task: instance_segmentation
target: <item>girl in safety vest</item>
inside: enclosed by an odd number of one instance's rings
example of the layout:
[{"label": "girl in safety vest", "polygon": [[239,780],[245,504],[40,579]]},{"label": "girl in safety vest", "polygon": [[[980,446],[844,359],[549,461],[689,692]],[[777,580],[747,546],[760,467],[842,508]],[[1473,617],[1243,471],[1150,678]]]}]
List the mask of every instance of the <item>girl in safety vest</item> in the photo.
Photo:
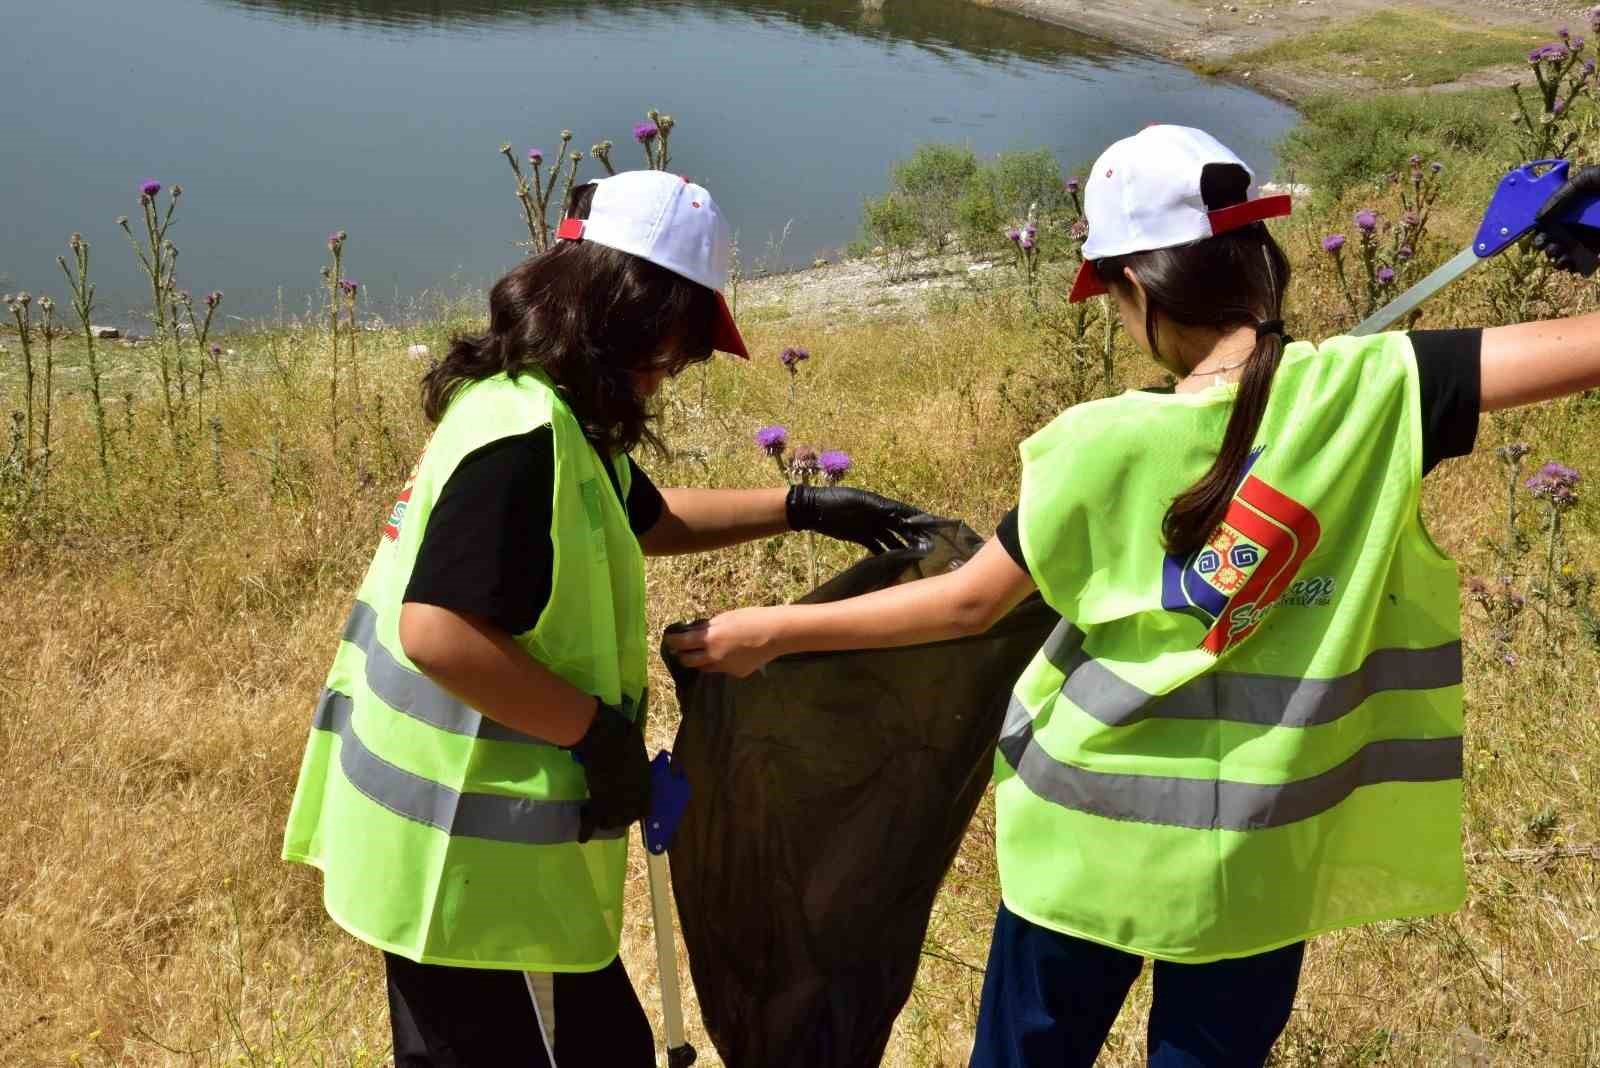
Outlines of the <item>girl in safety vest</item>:
[{"label": "girl in safety vest", "polygon": [[326,911],[343,928],[384,953],[397,1066],[647,1066],[656,1063],[650,1026],[618,958],[629,826],[646,813],[651,782],[641,728],[646,704],[647,649],[643,555],[701,551],[802,528],[879,549],[913,538],[912,508],[862,491],[802,486],[786,490],[657,490],[628,454],[651,434],[650,399],[665,379],[719,351],[748,355],[722,296],[731,252],[731,231],[706,190],[684,178],[649,170],[620,174],[578,188],[552,250],[524,261],[491,288],[488,332],[459,339],[423,380],[423,408],[437,429],[384,527],[317,707],[287,827],[283,856],[322,869]]},{"label": "girl in safety vest", "polygon": [[[1111,146],[1093,166],[1084,197],[1089,233],[1073,300],[1109,291],[1133,340],[1180,380],[1171,390],[1135,391],[1071,408],[1023,444],[1020,503],[987,546],[960,571],[839,603],[735,611],[668,640],[684,665],[742,675],[785,653],[929,643],[985,630],[1036,589],[1063,619],[1016,685],[996,752],[997,851],[1002,895],[980,1007],[974,1066],[1091,1065],[1145,956],[1156,959],[1148,1045],[1152,1065],[1261,1065],[1289,1017],[1306,938],[1341,927],[1457,909],[1466,893],[1460,842],[1462,697],[1458,572],[1419,521],[1420,480],[1436,463],[1472,450],[1479,413],[1600,386],[1600,316],[1469,331],[1428,331],[1291,343],[1280,321],[1289,263],[1260,220],[1288,213],[1288,198],[1248,199],[1253,176],[1238,157],[1200,130],[1158,125]],[[1600,191],[1600,170],[1575,177],[1556,199]],[[1570,240],[1553,252],[1563,266],[1595,258]]]}]

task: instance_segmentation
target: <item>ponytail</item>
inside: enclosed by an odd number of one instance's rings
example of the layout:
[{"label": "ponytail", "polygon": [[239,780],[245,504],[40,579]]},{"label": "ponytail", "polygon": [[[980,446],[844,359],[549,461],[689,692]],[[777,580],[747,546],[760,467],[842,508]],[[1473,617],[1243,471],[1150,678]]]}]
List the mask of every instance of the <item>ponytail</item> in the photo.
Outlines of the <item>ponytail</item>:
[{"label": "ponytail", "polygon": [[1218,454],[1207,474],[1173,500],[1163,520],[1163,538],[1168,551],[1185,557],[1200,548],[1223,520],[1232,499],[1242,481],[1269,398],[1272,380],[1283,354],[1284,340],[1281,333],[1259,331],[1255,347],[1243,370],[1238,392]]}]

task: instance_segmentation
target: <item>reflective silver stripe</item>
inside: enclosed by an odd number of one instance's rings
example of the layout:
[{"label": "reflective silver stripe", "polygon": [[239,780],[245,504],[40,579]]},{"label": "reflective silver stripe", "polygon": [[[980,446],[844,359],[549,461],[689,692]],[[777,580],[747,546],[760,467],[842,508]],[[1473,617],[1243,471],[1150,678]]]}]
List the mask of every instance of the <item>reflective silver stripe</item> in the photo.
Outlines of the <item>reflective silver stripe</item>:
[{"label": "reflective silver stripe", "polygon": [[1083,650],[1084,633],[1063,620],[1042,647],[1048,661],[1066,676],[1060,692],[1074,704],[1107,726],[1125,726],[1151,718],[1221,720],[1271,726],[1306,727],[1328,723],[1351,713],[1376,692],[1438,689],[1462,682],[1462,655],[1459,641],[1421,649],[1390,648],[1373,651],[1356,671],[1335,678],[1318,679],[1218,671],[1199,676],[1165,695],[1151,695],[1124,679]]},{"label": "reflective silver stripe", "polygon": [[[342,638],[363,649],[366,655],[366,684],[375,695],[396,711],[451,733],[485,740],[548,747],[552,742],[512,729],[484,716],[458,700],[427,677],[398,662],[376,637],[377,613],[373,608],[358,600],[354,604]],[[624,701],[624,712],[633,718],[633,701]]]},{"label": "reflective silver stripe", "polygon": [[[341,770],[354,788],[378,804],[403,817],[431,826],[454,836],[481,838],[517,844],[548,845],[577,842],[582,801],[554,801],[460,792],[389,763],[369,750],[352,728],[353,702],[349,696],[325,689],[316,711],[313,728],[339,736]],[[594,838],[620,838],[627,829],[595,831]]]},{"label": "reflective silver stripe", "polygon": [[1460,737],[1371,741],[1338,766],[1312,777],[1283,784],[1266,785],[1220,780],[1095,772],[1057,761],[1036,742],[1030,713],[1013,698],[999,745],[1001,753],[1027,788],[1038,797],[1066,808],[1115,819],[1207,830],[1247,831],[1286,825],[1325,813],[1361,787],[1390,782],[1436,782],[1460,779],[1462,772],[1462,741]]}]

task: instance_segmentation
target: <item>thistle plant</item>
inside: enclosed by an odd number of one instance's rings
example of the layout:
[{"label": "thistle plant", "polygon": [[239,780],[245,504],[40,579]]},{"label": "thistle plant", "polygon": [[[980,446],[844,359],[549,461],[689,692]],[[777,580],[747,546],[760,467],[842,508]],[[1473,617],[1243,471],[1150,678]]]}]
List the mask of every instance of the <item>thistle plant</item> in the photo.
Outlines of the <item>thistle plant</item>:
[{"label": "thistle plant", "polygon": [[221,347],[208,343],[213,320],[223,295],[219,290],[206,295],[202,302],[204,309],[203,317],[197,316],[192,298],[187,291],[180,291],[177,303],[186,317],[189,328],[189,333],[197,354],[197,391],[196,414],[197,422],[203,422],[208,356],[217,377],[217,386],[221,387]]},{"label": "thistle plant", "polygon": [[1014,226],[1007,229],[1005,235],[1012,247],[1014,263],[1022,277],[1035,311],[1039,308],[1038,286],[1039,282],[1039,258],[1037,214],[1037,202],[1030,205],[1025,221],[1021,226]]},{"label": "thistle plant", "polygon": [[1517,667],[1521,661],[1514,649],[1514,641],[1526,603],[1526,597],[1516,589],[1510,576],[1502,575],[1496,582],[1490,583],[1478,577],[1471,577],[1465,584],[1466,595],[1481,608],[1490,626],[1490,633],[1496,658],[1509,667]]},{"label": "thistle plant", "polygon": [[[529,172],[525,175],[510,142],[500,145],[500,152],[507,160],[516,180],[516,195],[522,210],[529,237],[527,244],[531,255],[549,250],[554,229],[549,217],[549,207],[556,188],[565,174],[566,181],[562,197],[557,206],[560,211],[570,195],[583,156],[582,152],[568,152],[574,135],[570,129],[563,129],[560,134],[560,148],[554,157],[548,176],[543,171],[545,156],[540,148],[530,148],[526,154]],[[591,153],[604,164],[609,174],[614,172],[608,158],[612,142],[604,141],[592,146]]]},{"label": "thistle plant", "polygon": [[40,297],[39,302],[43,320],[41,334],[44,350],[44,379],[42,393],[42,427],[40,455],[41,463],[40,481],[42,493],[48,493],[48,481],[52,458],[51,441],[53,402],[53,345],[57,329],[55,323],[55,301],[47,295]]},{"label": "thistle plant", "polygon": [[789,385],[789,401],[792,408],[796,398],[796,390],[798,378],[799,365],[810,358],[810,354],[807,349],[798,347],[786,347],[779,353],[779,361],[790,376]]},{"label": "thistle plant", "polygon": [[[788,485],[811,485],[819,480],[830,486],[836,485],[845,479],[854,466],[848,453],[838,450],[818,450],[809,445],[797,444],[791,450],[789,431],[781,425],[769,425],[758,430],[754,436],[755,443],[776,465],[781,476]],[[808,564],[808,583],[813,589],[817,583],[817,563],[815,543],[812,533],[808,531],[804,535]]]},{"label": "thistle plant", "polygon": [[[1526,56],[1537,86],[1531,105],[1519,82],[1510,87],[1517,109],[1511,120],[1525,160],[1564,158],[1582,137],[1582,122],[1577,104],[1581,101],[1593,102],[1596,77],[1596,60],[1585,56],[1586,41],[1563,26],[1558,31],[1557,40],[1532,49]],[[1600,34],[1600,7],[1589,12],[1590,28]]]},{"label": "thistle plant", "polygon": [[1548,641],[1550,633],[1550,610],[1557,597],[1557,575],[1563,549],[1563,520],[1565,513],[1578,504],[1578,487],[1581,482],[1581,475],[1577,470],[1554,461],[1546,464],[1524,483],[1534,498],[1544,501],[1547,507],[1546,534],[1546,572],[1544,588],[1540,592],[1542,600],[1541,610],[1544,632]]},{"label": "thistle plant", "polygon": [[327,242],[332,264],[322,267],[322,276],[327,286],[330,346],[329,427],[333,456],[338,457],[339,413],[338,393],[339,377],[341,292],[343,283],[349,281],[342,276],[343,248],[348,236],[346,231],[340,230],[330,234]]},{"label": "thistle plant", "polygon": [[15,295],[5,294],[4,302],[16,323],[22,357],[24,389],[24,429],[20,459],[21,469],[24,474],[31,471],[34,434],[34,368],[31,347],[31,295],[26,292],[21,292]]},{"label": "thistle plant", "polygon": [[617,174],[608,154],[614,146],[611,140],[605,140],[592,145],[590,152],[590,156],[600,162],[608,176]]},{"label": "thistle plant", "polygon": [[1406,178],[1392,176],[1388,181],[1397,188],[1396,221],[1389,222],[1377,208],[1363,207],[1352,216],[1357,240],[1354,269],[1345,261],[1350,239],[1343,233],[1329,233],[1320,240],[1321,249],[1332,261],[1337,284],[1352,322],[1366,318],[1407,283],[1417,268],[1417,255],[1426,237],[1433,207],[1440,194],[1443,165],[1437,162],[1425,165],[1421,156],[1412,155]]},{"label": "thistle plant", "polygon": [[1502,571],[1514,574],[1516,561],[1525,549],[1525,541],[1518,527],[1518,492],[1522,482],[1522,461],[1531,451],[1531,446],[1524,442],[1513,442],[1494,450],[1506,472],[1507,500],[1507,539],[1504,546],[1494,546],[1501,559]]},{"label": "thistle plant", "polygon": [[110,479],[105,414],[101,389],[101,374],[94,342],[93,328],[91,324],[95,287],[89,280],[89,245],[77,232],[69,240],[69,246],[74,256],[74,265],[70,267],[64,257],[57,257],[57,261],[67,279],[72,296],[74,308],[84,334],[86,357],[90,383],[90,391],[96,426],[99,462],[104,482],[109,486]]},{"label": "thistle plant", "polygon": [[670,137],[675,124],[673,117],[652,109],[646,112],[647,121],[633,126],[633,138],[642,146],[645,156],[647,169],[667,170],[670,163]]},{"label": "thistle plant", "polygon": [[[168,236],[178,202],[184,192],[179,185],[172,185],[164,211],[157,200],[163,187],[159,181],[147,180],[140,184],[139,200],[144,226],[142,239],[135,236],[127,216],[116,219],[137,255],[151,287],[151,319],[158,342],[156,351],[162,387],[163,411],[174,445],[178,442],[178,412],[186,403],[186,374],[177,331],[175,274],[178,250]],[[172,362],[177,361],[175,382]],[[179,398],[174,402],[174,384]]]}]

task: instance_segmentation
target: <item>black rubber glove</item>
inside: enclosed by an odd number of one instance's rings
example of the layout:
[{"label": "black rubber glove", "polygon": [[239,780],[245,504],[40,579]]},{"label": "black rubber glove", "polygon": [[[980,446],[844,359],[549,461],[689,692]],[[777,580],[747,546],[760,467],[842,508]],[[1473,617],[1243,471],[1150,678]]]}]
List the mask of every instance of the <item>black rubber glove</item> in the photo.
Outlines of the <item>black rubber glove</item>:
[{"label": "black rubber glove", "polygon": [[622,829],[643,818],[648,812],[651,788],[651,772],[641,728],[613,707],[597,702],[597,714],[584,737],[570,749],[585,769],[590,796],[581,809],[578,842],[585,843],[599,830]]},{"label": "black rubber glove", "polygon": [[1538,220],[1533,238],[1533,246],[1542,251],[1557,269],[1587,277],[1592,276],[1600,265],[1600,231],[1589,227],[1559,222],[1555,217],[1574,205],[1574,201],[1586,201],[1600,197],[1600,167],[1588,166],[1571,173],[1565,184],[1548,198],[1537,214]]},{"label": "black rubber glove", "polygon": [[924,544],[928,537],[915,520],[923,514],[912,506],[855,488],[795,485],[789,492],[785,506],[789,525],[794,531],[814,531],[829,537],[859,544],[875,553]]}]

